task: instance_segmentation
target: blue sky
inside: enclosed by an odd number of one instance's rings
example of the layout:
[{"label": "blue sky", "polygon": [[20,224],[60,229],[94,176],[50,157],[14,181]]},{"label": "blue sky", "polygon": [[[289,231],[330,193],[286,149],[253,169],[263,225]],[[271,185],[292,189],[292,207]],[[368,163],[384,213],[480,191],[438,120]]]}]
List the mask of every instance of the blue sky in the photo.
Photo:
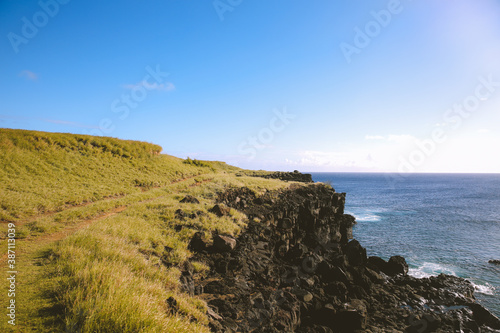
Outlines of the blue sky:
[{"label": "blue sky", "polygon": [[162,145],[165,153],[181,157],[222,160],[234,165],[252,169],[320,171],[465,172],[500,172],[500,41],[500,2],[491,0],[311,1],[300,0],[132,1],[95,1],[61,0],[21,1],[7,0],[0,4],[0,127],[101,135],[152,142]]}]

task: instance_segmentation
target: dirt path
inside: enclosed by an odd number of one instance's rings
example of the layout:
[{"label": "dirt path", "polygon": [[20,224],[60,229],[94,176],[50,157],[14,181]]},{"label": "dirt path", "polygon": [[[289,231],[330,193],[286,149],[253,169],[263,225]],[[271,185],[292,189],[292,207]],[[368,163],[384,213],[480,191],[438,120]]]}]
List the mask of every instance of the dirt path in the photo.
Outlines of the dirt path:
[{"label": "dirt path", "polygon": [[[97,201],[92,201],[70,206],[63,209],[59,211],[53,211],[47,212],[33,216],[28,217],[28,218],[16,221],[0,221],[0,224],[16,223],[16,227],[22,226],[28,223],[33,222],[40,218],[49,217],[59,213],[62,213],[66,211],[83,207],[102,202],[109,201],[118,200],[128,196],[133,193],[129,194],[119,195],[115,195],[109,196]],[[168,184],[161,186],[154,187],[142,192],[148,192],[155,189],[162,188],[178,183],[186,181],[196,177],[202,176],[204,175],[195,175],[181,179],[175,180]]]},{"label": "dirt path", "polygon": [[124,211],[128,206],[120,206],[109,211],[99,216],[90,219],[84,220],[78,223],[69,226],[59,231],[53,233],[41,235],[37,237],[30,237],[25,240],[27,241],[35,241],[39,242],[42,241],[52,242],[60,240],[72,234],[77,231],[86,227],[99,220],[115,215]]},{"label": "dirt path", "polygon": [[[36,241],[39,245],[55,242],[61,240],[74,233],[90,225],[95,222],[120,213],[126,210],[127,205],[117,207],[98,216],[88,219],[83,220],[79,222],[65,227],[61,230],[51,233],[42,234],[37,236],[31,236],[24,239],[16,239],[16,257],[18,261],[20,255],[22,256],[24,252],[23,247],[18,245],[27,242],[32,242]],[[149,202],[165,196],[164,194],[160,196],[135,202],[134,204]],[[190,187],[198,186],[212,181],[214,179],[207,179],[190,185]],[[193,176],[181,180],[175,181],[165,186],[165,187],[171,185],[197,177],[198,176]],[[7,252],[0,257],[0,265],[2,265],[6,262],[7,256]],[[22,225],[15,221],[16,227]]]},{"label": "dirt path", "polygon": [[[86,227],[99,220],[115,215],[124,211],[128,206],[120,206],[94,218],[83,220],[75,224],[73,224],[53,233],[49,233],[36,236],[31,236],[24,239],[16,239],[16,260],[20,260],[18,258],[24,254],[22,243],[35,241],[41,245],[41,243],[48,243],[58,241],[65,238],[70,235],[81,229]],[[0,266],[6,261],[7,257],[7,253],[4,253],[0,259]]]}]

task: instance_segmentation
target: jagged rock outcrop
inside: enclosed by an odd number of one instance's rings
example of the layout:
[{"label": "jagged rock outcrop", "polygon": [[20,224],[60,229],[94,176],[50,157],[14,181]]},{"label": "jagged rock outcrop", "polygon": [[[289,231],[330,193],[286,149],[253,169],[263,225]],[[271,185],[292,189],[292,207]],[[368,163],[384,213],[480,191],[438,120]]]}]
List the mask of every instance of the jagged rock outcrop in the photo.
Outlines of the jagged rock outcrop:
[{"label": "jagged rock outcrop", "polygon": [[248,229],[237,239],[222,235],[214,235],[213,244],[208,244],[201,233],[195,234],[189,246],[196,254],[194,260],[206,262],[212,269],[204,278],[193,276],[188,269],[183,270],[182,279],[185,290],[206,300],[209,306],[210,325],[214,332],[441,332],[498,332],[500,321],[482,306],[474,301],[472,284],[460,278],[444,275],[423,279],[417,279],[407,275],[408,267],[403,257],[395,256],[386,261],[377,257],[367,257],[366,251],[357,240],[352,240],[352,227],[355,221],[352,216],[344,214],[345,193],[336,193],[330,186],[317,185],[297,186],[281,192],[270,192],[258,198],[249,188],[233,189],[221,194],[219,198],[220,204],[244,211],[249,217]]},{"label": "jagged rock outcrop", "polygon": [[252,176],[259,177],[270,179],[278,179],[284,181],[292,181],[308,183],[313,183],[312,176],[311,174],[305,174],[298,172],[300,171],[295,170],[294,172],[279,172],[281,171],[265,174],[256,174]]}]

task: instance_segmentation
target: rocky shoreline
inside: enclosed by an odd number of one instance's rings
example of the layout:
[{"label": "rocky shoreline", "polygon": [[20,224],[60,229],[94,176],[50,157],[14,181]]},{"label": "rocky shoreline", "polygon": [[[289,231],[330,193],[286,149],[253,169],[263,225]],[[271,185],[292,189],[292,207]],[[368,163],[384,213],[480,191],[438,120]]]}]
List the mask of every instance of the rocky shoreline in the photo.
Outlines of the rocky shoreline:
[{"label": "rocky shoreline", "polygon": [[357,240],[352,239],[352,227],[355,223],[354,217],[344,214],[345,193],[337,193],[329,186],[320,184],[291,186],[287,191],[269,192],[259,197],[247,188],[233,189],[219,195],[218,204],[214,211],[225,214],[229,207],[245,212],[249,218],[247,230],[237,239],[225,235],[213,234],[213,242],[208,243],[200,232],[194,235],[189,246],[196,255],[191,259],[207,263],[211,269],[207,276],[194,275],[192,267],[187,261],[182,276],[183,287],[187,293],[198,295],[208,303],[210,323],[213,332],[443,332],[500,332],[500,320],[475,301],[471,283],[463,279],[442,274],[436,277],[418,279],[407,275],[408,265],[403,257],[395,256],[386,261],[377,257],[367,257],[366,251]]}]

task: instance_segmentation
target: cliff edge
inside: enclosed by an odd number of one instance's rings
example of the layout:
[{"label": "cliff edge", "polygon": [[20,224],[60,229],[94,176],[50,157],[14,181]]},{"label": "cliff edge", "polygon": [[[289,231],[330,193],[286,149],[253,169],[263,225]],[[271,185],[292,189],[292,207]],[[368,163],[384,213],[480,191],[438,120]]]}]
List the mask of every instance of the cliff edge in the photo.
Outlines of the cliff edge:
[{"label": "cliff edge", "polygon": [[344,214],[345,193],[337,193],[330,186],[316,184],[300,186],[295,185],[286,190],[276,191],[257,197],[248,188],[232,189],[219,194],[218,206],[235,208],[247,214],[250,220],[247,230],[238,239],[214,233],[213,243],[209,243],[198,233],[191,240],[190,247],[196,254],[194,259],[206,262],[211,268],[210,273],[202,278],[193,276],[188,269],[182,274],[185,291],[198,295],[208,303],[211,330],[217,332],[499,332],[500,320],[474,300],[472,283],[460,278],[444,275],[419,280],[407,275],[408,267],[404,258],[395,256],[386,261],[377,257],[367,257],[366,251],[357,240],[352,239],[352,227],[355,222],[354,217]]}]

